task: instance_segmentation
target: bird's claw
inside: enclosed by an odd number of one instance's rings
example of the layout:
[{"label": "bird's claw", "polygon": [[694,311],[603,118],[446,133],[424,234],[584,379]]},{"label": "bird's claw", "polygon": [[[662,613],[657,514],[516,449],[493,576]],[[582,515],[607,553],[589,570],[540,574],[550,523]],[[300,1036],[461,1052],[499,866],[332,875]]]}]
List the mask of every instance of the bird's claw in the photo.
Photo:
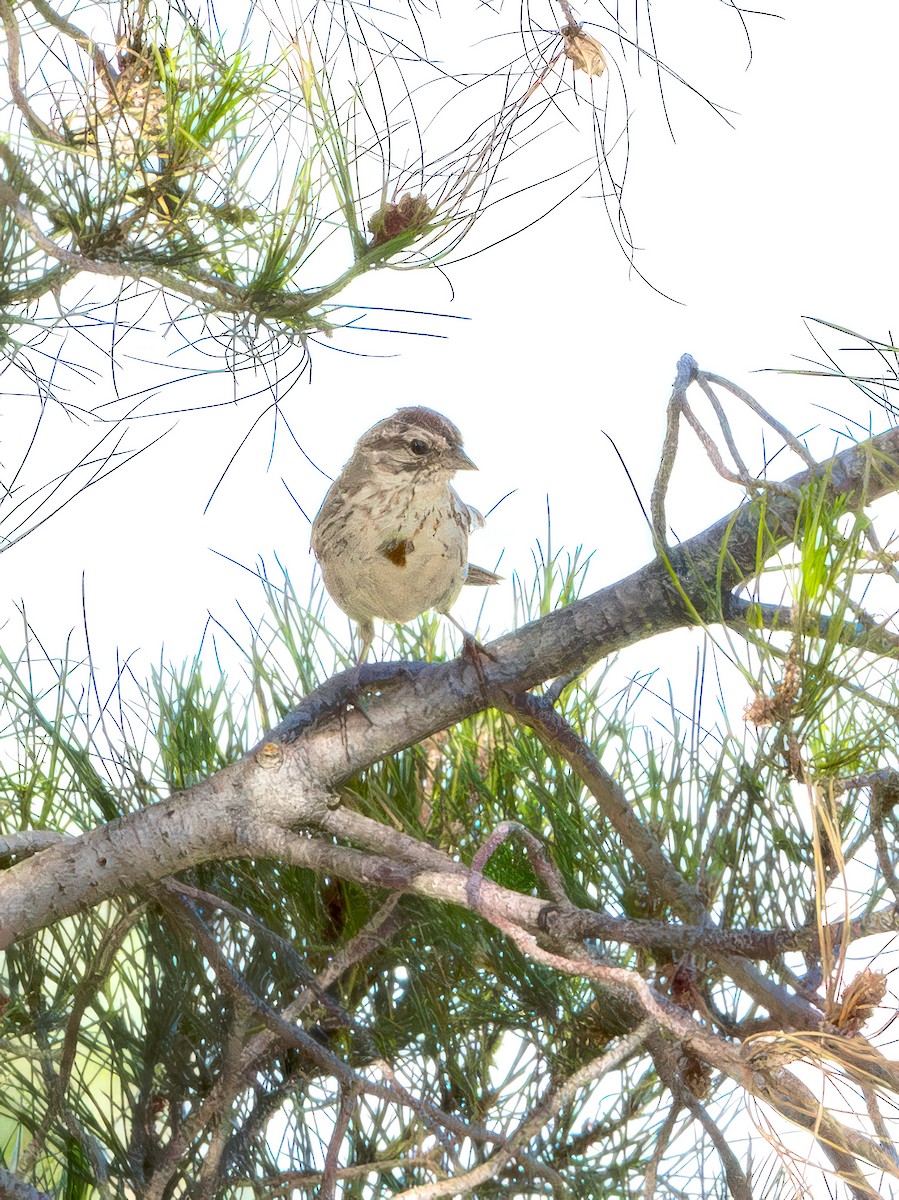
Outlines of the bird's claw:
[{"label": "bird's claw", "polygon": [[463,639],[463,646],[459,658],[460,663],[468,662],[472,665],[477,675],[483,695],[487,699],[489,695],[488,682],[484,670],[484,659],[494,662],[498,661],[497,656],[480,643],[472,634],[465,632]]}]

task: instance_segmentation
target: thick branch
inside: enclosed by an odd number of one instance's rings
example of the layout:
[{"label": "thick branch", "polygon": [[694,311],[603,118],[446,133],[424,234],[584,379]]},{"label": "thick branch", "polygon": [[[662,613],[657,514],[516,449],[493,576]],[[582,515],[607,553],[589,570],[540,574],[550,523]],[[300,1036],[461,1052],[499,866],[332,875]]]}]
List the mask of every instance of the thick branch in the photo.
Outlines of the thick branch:
[{"label": "thick branch", "polygon": [[39,1192],[37,1188],[18,1178],[7,1170],[0,1168],[0,1200],[51,1200],[48,1193]]},{"label": "thick branch", "polygon": [[208,860],[242,856],[242,838],[256,811],[265,811],[267,822],[285,823],[292,818],[301,825],[326,811],[326,798],[320,789],[310,788],[308,770],[301,754],[292,755],[276,785],[269,766],[259,766],[254,755],[200,783],[186,793],[118,819],[79,837],[59,841],[0,874],[0,949],[47,924],[116,895],[131,893],[168,876]]},{"label": "thick branch", "polygon": [[[797,535],[798,504],[788,495],[767,496],[763,500],[745,504],[712,526],[622,580],[491,642],[480,672],[464,660],[425,666],[414,675],[367,699],[366,712],[350,711],[342,721],[323,721],[302,733],[325,786],[337,786],[388,754],[399,751],[484,708],[484,692],[524,692],[552,678],[586,670],[591,665],[650,636],[702,622],[719,622],[727,595],[750,578]],[[854,509],[899,487],[899,427],[841,453],[815,470],[796,474],[786,482],[797,491],[815,481],[827,479],[830,496],[845,495]]]},{"label": "thick branch", "polygon": [[[62,917],[205,860],[241,853],[239,835],[248,818],[274,828],[321,826],[327,815],[326,793],[386,756],[413,745],[485,707],[485,695],[525,691],[545,681],[587,667],[610,654],[654,634],[706,620],[720,620],[723,594],[740,585],[795,535],[798,512],[793,498],[779,494],[745,506],[625,579],[490,643],[491,656],[477,670],[468,660],[394,668],[392,681],[371,685],[365,697],[365,710],[345,707],[307,723],[288,720],[261,748],[188,792],[19,862],[0,877],[0,948]],[[893,429],[787,481],[796,490],[819,478],[856,508],[899,485],[899,429]]]}]

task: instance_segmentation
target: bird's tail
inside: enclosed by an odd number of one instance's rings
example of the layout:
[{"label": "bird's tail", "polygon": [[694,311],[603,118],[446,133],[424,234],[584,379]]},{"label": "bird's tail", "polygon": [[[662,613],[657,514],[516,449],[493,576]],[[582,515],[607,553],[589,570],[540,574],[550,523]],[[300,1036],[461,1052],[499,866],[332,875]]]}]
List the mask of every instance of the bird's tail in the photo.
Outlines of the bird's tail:
[{"label": "bird's tail", "polygon": [[467,573],[464,581],[466,585],[481,586],[488,586],[497,584],[501,582],[503,577],[487,569],[469,563],[467,567]]}]

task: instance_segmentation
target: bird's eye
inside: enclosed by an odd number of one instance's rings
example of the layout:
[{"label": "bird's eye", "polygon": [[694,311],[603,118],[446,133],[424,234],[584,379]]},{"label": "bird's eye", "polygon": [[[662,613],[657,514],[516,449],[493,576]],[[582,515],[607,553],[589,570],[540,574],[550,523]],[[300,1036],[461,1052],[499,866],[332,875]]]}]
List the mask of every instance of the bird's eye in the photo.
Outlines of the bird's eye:
[{"label": "bird's eye", "polygon": [[429,448],[427,442],[417,438],[410,441],[410,448],[415,455],[423,455],[427,453]]}]

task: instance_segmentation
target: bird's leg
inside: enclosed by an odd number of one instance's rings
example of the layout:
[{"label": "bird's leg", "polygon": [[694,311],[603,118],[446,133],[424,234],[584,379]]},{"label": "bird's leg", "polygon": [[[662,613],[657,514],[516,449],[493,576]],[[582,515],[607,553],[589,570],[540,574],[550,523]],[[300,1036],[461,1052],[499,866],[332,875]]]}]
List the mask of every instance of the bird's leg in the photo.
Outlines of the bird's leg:
[{"label": "bird's leg", "polygon": [[442,613],[463,635],[463,646],[462,655],[469,657],[477,668],[477,656],[482,656],[493,661],[497,661],[496,656],[485,647],[458,621],[449,613]]},{"label": "bird's leg", "polygon": [[357,659],[357,667],[365,663],[368,654],[372,645],[374,637],[374,626],[372,620],[368,620],[357,623],[357,633],[360,640],[360,647]]}]

